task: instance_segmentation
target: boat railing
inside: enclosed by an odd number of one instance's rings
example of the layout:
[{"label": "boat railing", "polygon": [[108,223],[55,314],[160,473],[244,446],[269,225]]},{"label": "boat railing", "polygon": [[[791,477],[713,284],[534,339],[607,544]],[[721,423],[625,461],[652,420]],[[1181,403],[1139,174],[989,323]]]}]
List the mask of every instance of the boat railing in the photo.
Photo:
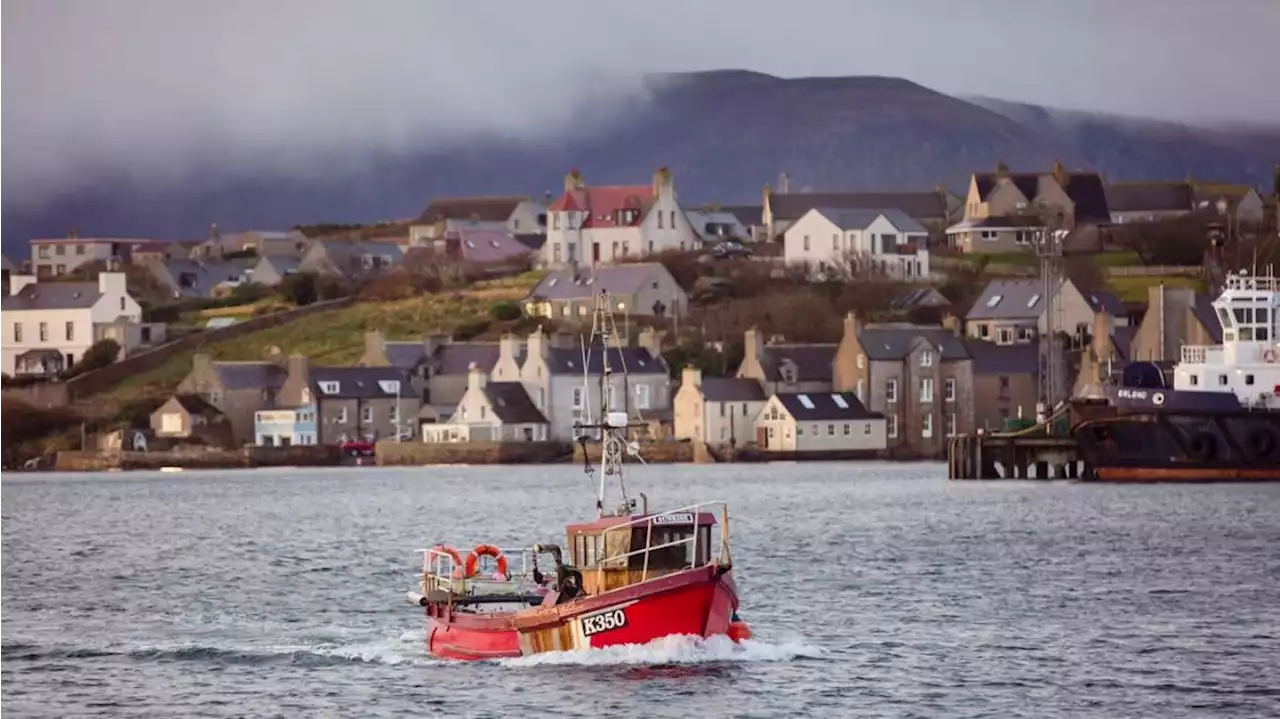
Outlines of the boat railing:
[{"label": "boat railing", "polygon": [[[690,569],[699,567],[699,536],[702,525],[700,519],[704,513],[715,514],[718,507],[720,518],[720,533],[718,550],[713,563],[724,565],[731,564],[731,553],[728,536],[728,524],[727,503],[723,501],[709,501],[648,515],[608,527],[605,533],[631,528],[642,527],[646,529],[645,546],[622,554],[600,557],[596,566],[602,582],[606,564],[613,563],[624,567],[628,565],[631,557],[644,556],[640,581],[647,581],[651,554],[655,551],[672,547],[690,545],[689,562],[685,568]],[[693,530],[690,536],[677,539],[657,545],[653,545],[653,531],[656,524],[661,529],[664,525],[660,518],[692,514]]]},{"label": "boat railing", "polygon": [[1217,345],[1184,345],[1181,349],[1181,364],[1222,364],[1222,347]]},{"label": "boat railing", "polygon": [[[417,550],[423,554],[422,577],[422,587],[424,596],[431,588],[455,595],[465,595],[478,593],[523,595],[526,585],[526,576],[531,576],[530,568],[533,548],[498,548],[508,561],[508,574],[502,579],[481,575],[465,577],[465,566],[459,566],[450,553],[439,547]],[[460,553],[465,565],[466,555]]]}]

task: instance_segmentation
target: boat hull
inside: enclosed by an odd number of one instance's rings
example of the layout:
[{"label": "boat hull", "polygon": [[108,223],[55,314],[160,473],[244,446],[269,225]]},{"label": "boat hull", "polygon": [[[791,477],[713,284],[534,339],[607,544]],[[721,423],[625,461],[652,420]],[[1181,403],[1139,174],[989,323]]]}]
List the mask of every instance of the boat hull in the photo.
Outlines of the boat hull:
[{"label": "boat hull", "polygon": [[707,565],[552,606],[535,607],[513,611],[469,612],[442,603],[426,605],[428,624],[427,650],[434,656],[458,660],[480,660],[517,657],[552,651],[570,651],[630,644],[643,644],[666,636],[681,635],[702,636],[727,635],[739,602],[730,569]]},{"label": "boat hull", "polygon": [[1262,411],[1212,412],[1153,412],[1130,413],[1080,423],[1073,431],[1086,467],[1084,477],[1092,481],[1126,483],[1186,482],[1191,483],[1236,482],[1280,482],[1280,412]]}]

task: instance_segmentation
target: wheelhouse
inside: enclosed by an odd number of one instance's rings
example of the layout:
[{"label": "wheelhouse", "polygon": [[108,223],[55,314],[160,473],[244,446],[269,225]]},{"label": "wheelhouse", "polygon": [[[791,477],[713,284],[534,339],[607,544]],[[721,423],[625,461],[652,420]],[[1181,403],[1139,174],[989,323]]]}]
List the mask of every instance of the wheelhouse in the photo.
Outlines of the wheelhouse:
[{"label": "wheelhouse", "polygon": [[597,593],[715,562],[728,563],[728,547],[725,525],[721,523],[719,533],[713,532],[718,523],[713,512],[676,510],[668,513],[634,516],[603,517],[594,522],[566,526],[566,536],[571,563],[582,571],[587,593]]}]

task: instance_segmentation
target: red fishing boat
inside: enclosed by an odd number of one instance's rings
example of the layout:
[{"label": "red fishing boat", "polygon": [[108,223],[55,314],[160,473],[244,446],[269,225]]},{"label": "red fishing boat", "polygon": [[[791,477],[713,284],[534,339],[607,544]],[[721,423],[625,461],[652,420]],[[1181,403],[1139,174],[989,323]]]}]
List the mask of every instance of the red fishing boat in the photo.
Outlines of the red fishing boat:
[{"label": "red fishing boat", "polygon": [[[477,545],[467,556],[444,544],[424,551],[420,588],[408,594],[411,602],[424,608],[428,626],[427,651],[438,657],[463,660],[510,658],[543,652],[576,650],[645,643],[668,636],[728,636],[737,641],[750,637],[750,629],[736,616],[739,602],[732,573],[727,506],[722,502],[707,502],[667,511],[649,512],[644,494],[638,512],[636,499],[627,497],[622,479],[625,455],[639,456],[639,444],[628,439],[628,431],[644,425],[632,424],[630,414],[608,406],[616,374],[626,375],[618,353],[609,351],[609,339],[615,336],[608,295],[598,297],[591,338],[584,346],[584,366],[601,368],[598,392],[601,420],[575,423],[584,452],[589,441],[600,443],[600,479],[595,519],[566,526],[566,549],[548,543],[506,550],[486,544]],[[607,478],[616,479],[622,502],[611,514],[605,511]],[[599,351],[601,356],[593,365],[590,353]]]}]

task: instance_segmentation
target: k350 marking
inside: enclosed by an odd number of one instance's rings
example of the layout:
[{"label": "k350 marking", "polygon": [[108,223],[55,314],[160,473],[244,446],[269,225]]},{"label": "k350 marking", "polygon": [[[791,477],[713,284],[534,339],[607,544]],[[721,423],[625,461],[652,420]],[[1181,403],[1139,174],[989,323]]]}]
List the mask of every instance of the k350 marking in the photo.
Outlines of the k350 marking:
[{"label": "k350 marking", "polygon": [[627,617],[624,609],[619,608],[606,611],[580,618],[583,636],[587,637],[625,627],[627,623]]}]

